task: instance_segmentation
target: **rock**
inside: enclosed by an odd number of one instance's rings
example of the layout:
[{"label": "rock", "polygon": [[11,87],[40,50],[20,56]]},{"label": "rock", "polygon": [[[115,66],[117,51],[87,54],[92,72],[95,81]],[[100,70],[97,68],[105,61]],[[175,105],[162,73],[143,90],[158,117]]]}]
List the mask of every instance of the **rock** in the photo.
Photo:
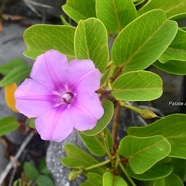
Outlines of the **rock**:
[{"label": "rock", "polygon": [[[53,17],[60,18],[60,15],[63,14],[62,8],[61,7],[65,2],[65,0],[59,0],[55,1],[51,0],[16,0],[18,1],[12,0],[7,0],[6,3],[4,10],[4,12],[9,14],[14,15],[24,16],[31,19],[36,19],[45,16],[46,19]],[[0,0],[0,4],[1,2],[3,0]]]},{"label": "rock", "polygon": [[8,163],[9,162],[7,158],[6,159],[4,155],[5,155],[6,148],[0,143],[0,174],[1,174]]},{"label": "rock", "polygon": [[7,106],[5,102],[4,91],[3,89],[0,89],[0,107],[1,109],[0,114],[0,118],[8,115],[12,115],[12,113],[8,107]]},{"label": "rock", "polygon": [[82,143],[78,136],[77,132],[74,130],[70,135],[70,136],[60,143],[54,142],[50,142],[50,144],[47,150],[47,154],[46,158],[47,166],[51,173],[55,181],[55,186],[79,186],[82,181],[83,183],[84,178],[82,177],[81,176],[76,179],[76,181],[71,181],[71,183],[68,179],[68,175],[70,171],[71,170],[67,167],[63,166],[60,162],[60,160],[61,158],[66,156],[64,145],[68,143],[76,144],[78,146],[82,149],[86,149],[85,148]]},{"label": "rock", "polygon": [[[65,2],[65,0],[60,0],[56,1],[50,0],[32,0],[32,2],[38,3],[42,4],[40,5],[45,5],[51,8],[46,8],[48,7],[43,6],[43,8],[40,6],[34,6],[36,9],[37,10],[42,13],[42,10],[46,10],[47,15],[50,16],[54,16],[59,18],[60,16],[63,12],[61,7]],[[25,0],[26,3],[27,0]]]},{"label": "rock", "polygon": [[23,53],[26,49],[26,47],[23,40],[23,32],[25,31],[25,27],[22,27],[21,25],[13,23],[9,24],[5,24],[3,27],[2,33],[1,31],[0,34],[0,64],[2,64],[8,62],[8,61],[17,57],[18,57],[29,63],[34,60],[32,60],[27,58],[23,55]]},{"label": "rock", "polygon": [[171,104],[171,102],[179,103],[180,102],[186,102],[184,101],[186,97],[184,89],[184,76],[178,75],[169,74],[154,68],[149,69],[154,72],[160,76],[162,78],[163,82],[163,95],[159,98],[157,100],[153,101],[153,105],[157,108],[159,109],[166,115],[173,113],[175,113],[180,112],[180,110],[185,106],[178,104]]},{"label": "rock", "polygon": [[15,131],[14,131],[10,133],[7,134],[6,137],[12,144],[17,145],[21,145],[25,137],[22,132],[21,132],[17,130]]}]

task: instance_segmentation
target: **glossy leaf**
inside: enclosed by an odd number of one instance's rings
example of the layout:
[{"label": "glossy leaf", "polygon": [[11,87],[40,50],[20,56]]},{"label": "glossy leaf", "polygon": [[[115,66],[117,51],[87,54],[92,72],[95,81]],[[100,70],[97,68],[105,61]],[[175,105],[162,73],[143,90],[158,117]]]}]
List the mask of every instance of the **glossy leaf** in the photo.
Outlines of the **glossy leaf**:
[{"label": "glossy leaf", "polygon": [[35,129],[35,118],[27,118],[26,123],[30,128]]},{"label": "glossy leaf", "polygon": [[23,169],[25,174],[28,178],[32,180],[36,180],[38,178],[39,174],[39,173],[35,166],[31,163],[25,162],[27,163],[24,163]]},{"label": "glossy leaf", "polygon": [[47,169],[46,158],[44,157],[40,160],[38,168],[40,173],[42,174],[49,175],[50,175],[50,171]]},{"label": "glossy leaf", "polygon": [[173,173],[174,173],[178,176],[184,181],[184,180],[186,176],[186,160],[185,159],[173,158],[172,159],[172,163],[174,167]]},{"label": "glossy leaf", "polygon": [[71,18],[75,21],[78,22],[78,21],[87,19],[91,17],[96,17],[95,8],[95,0],[82,0],[84,1],[80,0],[67,0],[66,4],[62,6],[63,11]]},{"label": "glossy leaf", "polygon": [[111,172],[105,172],[103,176],[103,186],[128,186],[128,184],[124,181],[122,177],[118,176],[114,176]]},{"label": "glossy leaf", "polygon": [[24,184],[22,179],[20,178],[16,180],[15,180],[13,184],[13,186],[20,186]]},{"label": "glossy leaf", "polygon": [[143,3],[145,3],[145,0],[134,0],[132,1],[136,4],[134,5],[137,6]]},{"label": "glossy leaf", "polygon": [[45,24],[47,25],[35,25],[28,28],[24,33],[24,40],[27,47],[27,51],[23,52],[26,56],[34,59],[39,55],[50,49],[54,49],[66,55],[74,56],[74,40],[75,28],[71,26],[63,25],[62,26],[58,25],[49,25]]},{"label": "glossy leaf", "polygon": [[55,185],[50,177],[49,177],[45,175],[41,175],[37,178],[36,183],[37,185],[40,186],[47,186],[45,185],[50,186],[55,186]]},{"label": "glossy leaf", "polygon": [[184,185],[181,179],[176,175],[172,173],[173,174],[171,174],[167,177],[161,179],[155,180],[153,186],[184,186]]},{"label": "glossy leaf", "polygon": [[7,116],[3,118],[0,118],[0,136],[2,136],[15,130],[19,127],[19,123],[17,122],[16,118],[15,118],[12,116]]},{"label": "glossy leaf", "polygon": [[[141,174],[145,172],[151,168],[156,163],[164,158],[170,154],[171,148],[170,144],[168,140],[162,136],[158,136],[144,137],[126,136],[121,140],[118,151],[120,155],[121,155],[126,158],[128,158],[129,164],[133,172],[137,174]],[[149,159],[146,162],[145,159]]]},{"label": "glossy leaf", "polygon": [[166,49],[175,37],[177,30],[177,24],[175,21],[167,20],[164,11],[160,10],[153,10],[139,17],[132,22],[123,29],[117,37],[113,44],[111,54],[112,52],[112,60],[116,66],[124,66],[124,71],[142,70],[150,66]]},{"label": "glossy leaf", "polygon": [[24,61],[18,58],[14,58],[16,59],[13,59],[4,64],[0,65],[0,74],[6,75],[13,69],[19,66],[25,66],[26,65]]},{"label": "glossy leaf", "polygon": [[104,130],[111,120],[114,112],[114,106],[112,102],[107,100],[103,100],[102,103],[102,105],[104,109],[104,114],[101,119],[99,119],[95,127],[91,130],[83,131],[82,133],[85,135],[89,136],[93,136],[99,133],[103,130]]},{"label": "glossy leaf", "polygon": [[89,150],[91,153],[97,156],[102,156],[106,155],[107,151],[107,149],[109,150],[111,149],[113,144],[112,137],[109,131],[107,130],[109,129],[104,129],[104,131],[101,131],[103,132],[94,136],[87,136],[82,133],[79,133],[80,136],[85,145]]},{"label": "glossy leaf", "polygon": [[127,170],[127,171],[130,176],[135,179],[140,180],[146,181],[158,179],[166,177],[171,174],[172,170],[173,172],[173,167],[171,163],[163,163],[160,161],[161,163],[158,162],[158,163],[154,165],[154,166],[144,173],[142,174],[135,174],[128,165]]},{"label": "glossy leaf", "polygon": [[98,186],[102,186],[102,177],[99,175],[91,172],[87,174],[87,180],[83,183],[79,185],[81,186],[96,186],[94,185]]},{"label": "glossy leaf", "polygon": [[165,0],[161,1],[157,0],[151,0],[142,8],[138,11],[139,15],[143,14],[144,13],[153,9],[161,9],[165,11],[167,17],[170,18],[182,18],[186,17],[186,8],[185,10],[186,5],[186,1],[184,0]]},{"label": "glossy leaf", "polygon": [[105,68],[107,64],[109,59],[108,46],[108,38],[106,29],[102,22],[97,19],[93,18],[91,18],[84,21],[80,21],[77,27],[75,35],[75,54],[78,59],[91,59],[94,63],[97,68],[102,72]]},{"label": "glossy leaf", "polygon": [[167,138],[171,145],[171,151],[169,155],[169,156],[173,157],[186,159],[186,142],[185,144],[186,138],[186,114],[173,114],[162,118],[147,126],[143,127],[129,127],[128,130],[128,134],[131,135],[141,137],[147,137],[157,135],[161,135]]},{"label": "glossy leaf", "polygon": [[[61,163],[66,166],[72,168],[86,168],[88,167],[96,164],[99,163],[99,162],[87,153],[86,152],[82,150],[78,147],[72,144],[65,144],[65,149],[67,156],[63,158],[61,158]],[[91,172],[96,172],[94,173],[102,174],[104,170],[104,166],[96,169],[91,169]]]},{"label": "glossy leaf", "polygon": [[186,61],[178,61],[172,60],[174,61],[169,61],[163,64],[161,62],[157,61],[152,65],[159,69],[168,73],[178,75],[186,75]]},{"label": "glossy leaf", "polygon": [[29,76],[31,70],[31,66],[19,66],[15,68],[10,71],[0,82],[0,87],[3,87],[11,83],[15,83],[13,82],[19,83],[25,79],[25,78]]},{"label": "glossy leaf", "polygon": [[183,29],[178,29],[177,35],[176,36],[172,42],[162,55],[160,57],[158,60],[162,63],[165,63],[171,60],[184,61],[186,62],[186,31],[182,30]]},{"label": "glossy leaf", "polygon": [[6,88],[4,88],[5,94],[5,100],[7,105],[12,111],[17,112],[18,112],[18,111],[15,106],[15,100],[14,93],[17,88],[17,84],[16,83],[12,83],[10,84],[4,87]]},{"label": "glossy leaf", "polygon": [[124,0],[97,0],[96,3],[96,13],[98,18],[103,22],[107,29],[109,33],[118,33],[129,23],[137,17],[137,11],[132,1],[133,0],[128,0],[122,1]]},{"label": "glossy leaf", "polygon": [[133,72],[129,72],[125,73],[120,76],[113,82],[112,87],[112,95],[118,99],[120,99],[126,101],[146,101],[156,99],[162,95],[162,82],[161,78],[157,75],[151,72],[145,71],[137,71]]}]

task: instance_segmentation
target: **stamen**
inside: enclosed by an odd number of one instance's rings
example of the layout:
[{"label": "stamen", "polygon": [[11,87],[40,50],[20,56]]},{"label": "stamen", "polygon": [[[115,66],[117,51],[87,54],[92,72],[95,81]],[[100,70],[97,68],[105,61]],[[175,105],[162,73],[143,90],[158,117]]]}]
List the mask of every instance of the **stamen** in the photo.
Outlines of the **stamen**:
[{"label": "stamen", "polygon": [[74,97],[74,94],[70,92],[66,92],[66,93],[62,95],[62,97],[65,103],[70,104]]}]

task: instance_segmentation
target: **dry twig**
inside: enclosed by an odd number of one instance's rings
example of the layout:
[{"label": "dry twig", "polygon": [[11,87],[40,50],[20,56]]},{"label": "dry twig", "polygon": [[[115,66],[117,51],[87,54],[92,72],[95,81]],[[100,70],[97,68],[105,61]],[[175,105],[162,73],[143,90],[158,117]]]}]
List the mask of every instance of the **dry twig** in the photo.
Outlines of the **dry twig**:
[{"label": "dry twig", "polygon": [[31,132],[25,139],[19,149],[17,153],[13,159],[8,163],[5,169],[0,176],[0,184],[1,186],[3,182],[9,172],[12,168],[13,167],[25,148],[28,144],[34,135],[34,132]]}]

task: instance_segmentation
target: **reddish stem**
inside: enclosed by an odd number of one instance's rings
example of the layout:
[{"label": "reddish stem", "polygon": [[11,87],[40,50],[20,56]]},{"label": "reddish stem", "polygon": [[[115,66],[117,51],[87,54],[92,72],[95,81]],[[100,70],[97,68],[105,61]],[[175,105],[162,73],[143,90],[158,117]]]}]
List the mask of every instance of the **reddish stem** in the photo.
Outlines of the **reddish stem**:
[{"label": "reddish stem", "polygon": [[122,73],[123,67],[120,67],[117,71],[114,76],[110,78],[111,83],[112,82]]},{"label": "reddish stem", "polygon": [[117,103],[115,110],[114,119],[113,117],[113,122],[112,135],[114,143],[113,148],[113,153],[115,153],[117,149],[119,144],[118,141],[117,137],[118,129],[118,124],[120,112],[121,108],[119,104]]}]

